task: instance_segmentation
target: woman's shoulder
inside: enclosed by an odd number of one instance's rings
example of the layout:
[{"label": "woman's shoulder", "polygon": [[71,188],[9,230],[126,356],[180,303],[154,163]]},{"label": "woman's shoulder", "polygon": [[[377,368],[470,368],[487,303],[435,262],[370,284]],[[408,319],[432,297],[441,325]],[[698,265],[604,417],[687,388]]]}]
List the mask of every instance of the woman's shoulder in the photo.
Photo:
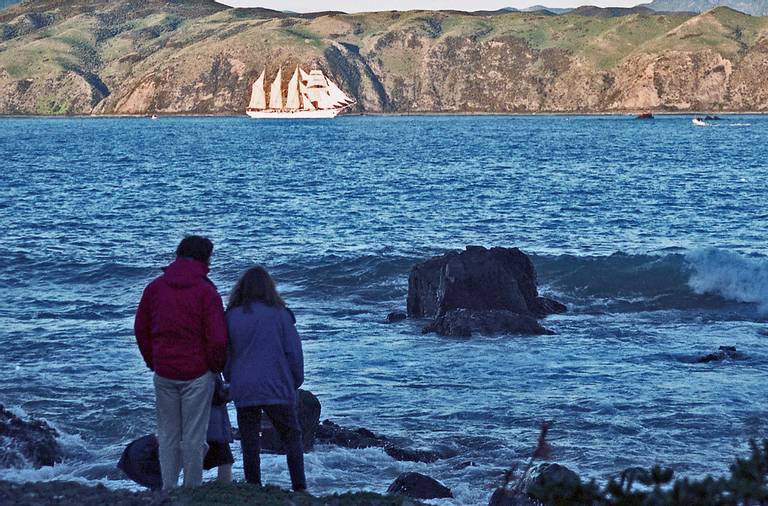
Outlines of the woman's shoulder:
[{"label": "woman's shoulder", "polygon": [[261,317],[286,318],[295,323],[295,317],[293,311],[287,307],[275,305],[268,305],[261,302],[253,302],[243,306],[238,306],[227,311],[227,316],[238,317],[248,315],[257,315]]}]

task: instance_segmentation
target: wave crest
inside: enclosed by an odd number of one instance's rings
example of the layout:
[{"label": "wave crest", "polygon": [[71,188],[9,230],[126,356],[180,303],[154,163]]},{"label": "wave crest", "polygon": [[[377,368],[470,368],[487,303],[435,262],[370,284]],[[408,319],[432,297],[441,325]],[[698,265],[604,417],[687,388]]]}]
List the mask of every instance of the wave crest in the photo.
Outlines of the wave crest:
[{"label": "wave crest", "polygon": [[672,309],[697,309],[714,310],[726,308],[733,309],[737,302],[757,304],[760,315],[768,314],[768,258],[744,256],[727,250],[709,248],[680,253],[654,255],[617,253],[609,256],[584,256],[566,255],[534,257],[541,284],[577,307],[616,311],[642,311]]},{"label": "wave crest", "polygon": [[716,294],[733,301],[758,304],[759,311],[763,314],[768,314],[768,259],[760,257],[746,257],[733,252],[714,248],[708,248],[688,252],[686,258],[691,267],[692,271],[688,284],[693,291],[698,294]]}]

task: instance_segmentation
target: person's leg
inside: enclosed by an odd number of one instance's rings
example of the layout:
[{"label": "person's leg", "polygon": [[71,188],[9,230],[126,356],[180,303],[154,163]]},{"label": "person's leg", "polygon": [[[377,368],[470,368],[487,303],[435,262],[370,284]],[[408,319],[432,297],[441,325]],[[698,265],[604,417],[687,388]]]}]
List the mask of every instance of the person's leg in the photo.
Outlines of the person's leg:
[{"label": "person's leg", "polygon": [[232,464],[227,464],[217,467],[217,481],[223,483],[229,484],[233,482],[232,475]]},{"label": "person's leg", "polygon": [[181,439],[182,435],[181,428],[181,397],[177,382],[163,378],[155,374],[154,379],[156,402],[157,432],[159,448],[159,458],[163,485],[163,489],[167,490],[178,486],[178,480],[181,468]]},{"label": "person's leg", "polygon": [[264,406],[264,410],[271,420],[273,425],[278,432],[280,436],[286,451],[287,462],[292,484],[293,491],[302,491],[306,490],[306,481],[304,468],[303,447],[303,437],[301,428],[298,419],[296,407],[291,405],[272,405],[268,406]]},{"label": "person's leg", "polygon": [[185,383],[181,389],[182,437],[182,457],[184,473],[183,484],[186,488],[202,485],[203,460],[207,449],[206,437],[210,417],[211,403],[214,387],[214,376],[209,372],[198,378]]},{"label": "person's leg", "polygon": [[237,417],[241,440],[245,478],[247,482],[252,484],[261,485],[260,467],[260,446],[261,414],[261,407],[257,406],[251,406],[237,408]]},{"label": "person's leg", "polygon": [[205,456],[202,469],[207,470],[217,468],[217,481],[224,483],[232,483],[232,466],[234,462],[234,458],[229,444],[216,441],[208,441],[208,450]]}]

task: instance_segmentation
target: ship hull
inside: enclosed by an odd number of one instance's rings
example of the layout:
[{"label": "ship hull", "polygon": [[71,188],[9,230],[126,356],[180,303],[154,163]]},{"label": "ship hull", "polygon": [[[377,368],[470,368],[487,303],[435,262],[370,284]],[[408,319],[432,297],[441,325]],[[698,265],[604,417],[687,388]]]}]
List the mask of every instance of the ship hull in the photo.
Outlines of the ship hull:
[{"label": "ship hull", "polygon": [[309,111],[305,110],[291,111],[279,111],[257,110],[247,110],[245,114],[254,119],[330,119],[336,117],[342,109],[326,109],[324,110],[319,110]]}]

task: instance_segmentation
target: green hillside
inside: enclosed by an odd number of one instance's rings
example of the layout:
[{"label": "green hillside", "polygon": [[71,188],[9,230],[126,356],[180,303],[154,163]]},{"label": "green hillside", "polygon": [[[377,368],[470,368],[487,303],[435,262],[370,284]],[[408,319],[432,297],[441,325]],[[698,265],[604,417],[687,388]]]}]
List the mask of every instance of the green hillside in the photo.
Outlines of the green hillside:
[{"label": "green hillside", "polygon": [[7,114],[241,113],[247,105],[250,85],[264,68],[271,80],[279,68],[319,66],[358,100],[357,110],[383,112],[531,112],[554,111],[577,112],[704,109],[713,110],[764,110],[768,104],[764,73],[768,68],[768,18],[751,17],[723,7],[698,16],[633,10],[626,16],[583,10],[557,16],[544,13],[512,12],[477,14],[431,11],[387,12],[356,14],[332,13],[293,15],[262,9],[232,9],[209,0],[178,1],[164,0],[32,0],[0,12],[0,112]]}]

